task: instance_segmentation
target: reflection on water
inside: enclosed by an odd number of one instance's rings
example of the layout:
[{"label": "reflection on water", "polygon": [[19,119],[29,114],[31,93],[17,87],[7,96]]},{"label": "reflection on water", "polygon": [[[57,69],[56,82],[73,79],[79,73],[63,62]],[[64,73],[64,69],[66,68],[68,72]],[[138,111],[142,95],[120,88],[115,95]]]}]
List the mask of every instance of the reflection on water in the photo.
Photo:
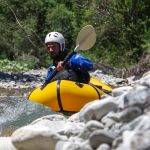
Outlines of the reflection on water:
[{"label": "reflection on water", "polygon": [[30,102],[24,97],[12,96],[1,96],[0,99],[0,135],[2,136],[10,134],[16,129],[22,126],[26,125],[30,123],[36,119],[43,116],[53,114],[53,113],[49,108],[45,107],[42,105]]}]

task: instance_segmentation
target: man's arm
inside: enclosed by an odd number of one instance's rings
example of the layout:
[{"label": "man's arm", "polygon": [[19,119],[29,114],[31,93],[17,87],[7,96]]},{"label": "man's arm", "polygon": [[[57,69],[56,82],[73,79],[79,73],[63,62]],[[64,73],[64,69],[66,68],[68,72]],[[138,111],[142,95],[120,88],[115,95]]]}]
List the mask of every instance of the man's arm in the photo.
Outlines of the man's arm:
[{"label": "man's arm", "polygon": [[56,67],[52,65],[48,68],[47,75],[45,81],[43,85],[45,85],[49,83],[50,81],[51,76],[55,68]]},{"label": "man's arm", "polygon": [[79,69],[83,71],[89,71],[93,69],[93,62],[90,60],[84,57],[80,54],[76,54],[72,56],[69,62],[69,66],[75,69]]}]

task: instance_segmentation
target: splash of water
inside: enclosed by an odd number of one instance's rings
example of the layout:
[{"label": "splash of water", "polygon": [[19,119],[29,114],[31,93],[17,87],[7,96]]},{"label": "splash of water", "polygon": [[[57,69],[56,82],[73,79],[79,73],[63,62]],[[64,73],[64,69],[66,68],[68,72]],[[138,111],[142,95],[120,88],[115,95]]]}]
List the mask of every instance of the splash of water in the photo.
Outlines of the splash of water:
[{"label": "splash of water", "polygon": [[14,96],[7,96],[3,97],[0,97],[0,132],[1,136],[3,134],[4,136],[4,130],[9,130],[13,131],[18,128],[22,126],[26,125],[30,123],[36,119],[43,116],[48,115],[54,114],[55,113],[51,111],[50,108],[46,107],[42,105],[31,102],[29,102],[26,98]]}]

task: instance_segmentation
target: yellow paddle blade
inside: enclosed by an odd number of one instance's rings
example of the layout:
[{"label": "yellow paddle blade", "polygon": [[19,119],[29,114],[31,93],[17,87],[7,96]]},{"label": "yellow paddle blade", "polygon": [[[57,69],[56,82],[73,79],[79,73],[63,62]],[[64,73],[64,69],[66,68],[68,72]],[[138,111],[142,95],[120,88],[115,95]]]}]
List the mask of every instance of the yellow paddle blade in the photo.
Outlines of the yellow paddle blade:
[{"label": "yellow paddle blade", "polygon": [[83,27],[79,33],[77,37],[76,44],[77,49],[80,50],[85,50],[89,49],[95,44],[96,40],[96,34],[93,26],[92,25],[88,25],[84,27]]}]

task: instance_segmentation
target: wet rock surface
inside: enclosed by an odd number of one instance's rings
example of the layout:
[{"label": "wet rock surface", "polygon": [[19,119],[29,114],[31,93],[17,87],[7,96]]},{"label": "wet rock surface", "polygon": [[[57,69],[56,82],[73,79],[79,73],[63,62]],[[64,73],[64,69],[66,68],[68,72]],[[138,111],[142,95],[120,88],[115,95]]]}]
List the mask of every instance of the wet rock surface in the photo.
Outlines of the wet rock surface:
[{"label": "wet rock surface", "polygon": [[[3,143],[0,147],[0,149],[13,150],[17,150],[26,149],[35,150],[39,149],[46,150],[93,150],[97,149],[98,150],[106,149],[107,150],[111,149],[122,150],[137,150],[150,149],[150,94],[150,72],[148,72],[139,79],[134,81],[135,80],[122,79],[103,75],[103,79],[110,83],[116,87],[113,91],[111,96],[106,94],[101,100],[96,100],[87,104],[77,113],[69,117],[69,118],[60,114],[56,114],[45,116],[36,120],[32,122],[28,125],[20,128],[16,130],[6,140],[6,137],[0,137]],[[102,78],[102,75],[100,71],[93,72],[97,77]]]},{"label": "wet rock surface", "polygon": [[42,81],[43,83],[46,76],[47,70],[43,68],[43,69],[36,70],[32,70],[27,72],[21,73],[15,73],[9,72],[3,73],[5,72],[0,72],[0,88],[7,89],[20,89],[21,87],[21,89],[25,88],[23,89],[29,88],[33,88],[39,85],[41,85]]}]

